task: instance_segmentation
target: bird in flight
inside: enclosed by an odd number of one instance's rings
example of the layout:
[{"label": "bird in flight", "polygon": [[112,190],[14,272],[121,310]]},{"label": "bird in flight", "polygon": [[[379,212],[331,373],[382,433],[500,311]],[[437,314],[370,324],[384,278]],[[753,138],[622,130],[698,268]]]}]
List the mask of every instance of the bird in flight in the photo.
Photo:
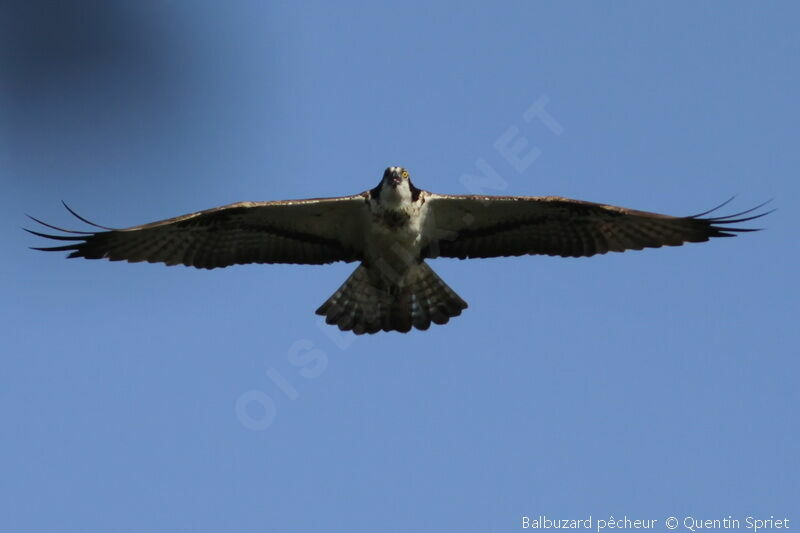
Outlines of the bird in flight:
[{"label": "bird in flight", "polygon": [[466,259],[529,255],[577,257],[699,242],[756,230],[731,226],[768,215],[752,213],[763,205],[728,216],[704,217],[715,209],[683,218],[559,197],[440,195],[416,188],[404,167],[387,167],[377,187],[352,196],[300,200],[236,203],[129,228],[116,229],[94,224],[64,205],[74,216],[102,231],[76,231],[63,229],[30,217],[38,223],[67,235],[55,235],[26,230],[35,235],[69,243],[35,250],[71,252],[68,257],[182,265],[206,269],[253,263],[327,264],[338,261],[361,263],[341,287],[315,311],[328,322],[356,334],[429,329],[431,323],[445,324],[468,306],[424,261],[439,257]]}]

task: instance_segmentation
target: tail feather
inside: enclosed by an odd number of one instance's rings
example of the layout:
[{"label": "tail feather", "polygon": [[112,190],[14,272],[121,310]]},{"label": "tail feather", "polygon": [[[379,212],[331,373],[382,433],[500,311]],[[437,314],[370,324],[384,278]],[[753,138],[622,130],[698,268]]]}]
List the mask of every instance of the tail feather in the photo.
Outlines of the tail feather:
[{"label": "tail feather", "polygon": [[335,324],[342,330],[351,330],[357,334],[374,334],[381,330],[407,332],[413,327],[422,330],[428,329],[431,323],[446,324],[451,317],[458,316],[467,305],[427,264],[421,263],[410,267],[397,283],[390,283],[362,263],[345,282],[315,313],[325,316],[327,324]]}]

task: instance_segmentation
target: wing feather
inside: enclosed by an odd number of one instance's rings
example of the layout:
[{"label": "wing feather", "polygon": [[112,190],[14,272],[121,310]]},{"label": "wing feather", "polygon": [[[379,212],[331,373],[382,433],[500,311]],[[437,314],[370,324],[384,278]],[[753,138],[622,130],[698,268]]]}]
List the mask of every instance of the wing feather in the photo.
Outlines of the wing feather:
[{"label": "wing feather", "polygon": [[721,206],[694,216],[678,217],[559,197],[520,197],[439,195],[428,193],[426,200],[428,212],[425,234],[434,236],[425,243],[423,255],[429,257],[479,258],[536,254],[569,257],[578,257],[666,246],[679,246],[687,242],[703,242],[715,237],[730,237],[738,233],[758,230],[729,226],[757,219],[771,212],[750,215],[765,204],[732,215],[712,217],[704,217]]},{"label": "wing feather", "polygon": [[68,257],[79,257],[117,261],[163,263],[170,265],[180,264],[208,269],[248,263],[287,263],[322,264],[337,261],[353,261],[361,258],[363,241],[359,223],[368,211],[364,194],[344,197],[275,202],[241,202],[129,228],[114,229],[92,223],[64,204],[67,209],[79,220],[105,230],[94,232],[78,232],[61,228],[31,217],[35,222],[69,235],[58,235],[26,230],[37,236],[71,243],[66,245],[34,248],[38,250],[71,252]]}]

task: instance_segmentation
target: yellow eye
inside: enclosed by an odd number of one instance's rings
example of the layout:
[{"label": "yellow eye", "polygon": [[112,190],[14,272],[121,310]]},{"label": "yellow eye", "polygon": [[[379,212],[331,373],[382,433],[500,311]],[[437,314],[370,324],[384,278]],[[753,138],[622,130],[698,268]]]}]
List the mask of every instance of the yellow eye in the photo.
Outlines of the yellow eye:
[{"label": "yellow eye", "polygon": [[403,178],[407,178],[409,177],[409,173],[408,172],[404,170],[401,175],[402,175]]}]

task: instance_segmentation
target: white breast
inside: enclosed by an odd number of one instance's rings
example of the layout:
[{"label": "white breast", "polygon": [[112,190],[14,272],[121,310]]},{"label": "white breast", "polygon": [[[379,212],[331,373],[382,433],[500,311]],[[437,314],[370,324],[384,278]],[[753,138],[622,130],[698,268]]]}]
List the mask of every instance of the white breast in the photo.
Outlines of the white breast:
[{"label": "white breast", "polygon": [[[394,208],[392,204],[386,205],[382,197],[380,204],[372,201],[373,213],[372,221],[366,235],[366,244],[365,255],[371,263],[389,265],[395,270],[402,271],[419,259],[423,240],[422,236],[427,210],[424,202],[411,203],[410,199],[401,207]],[[407,223],[395,226],[386,223],[390,220],[395,216],[402,217],[404,213],[408,215]]]}]

